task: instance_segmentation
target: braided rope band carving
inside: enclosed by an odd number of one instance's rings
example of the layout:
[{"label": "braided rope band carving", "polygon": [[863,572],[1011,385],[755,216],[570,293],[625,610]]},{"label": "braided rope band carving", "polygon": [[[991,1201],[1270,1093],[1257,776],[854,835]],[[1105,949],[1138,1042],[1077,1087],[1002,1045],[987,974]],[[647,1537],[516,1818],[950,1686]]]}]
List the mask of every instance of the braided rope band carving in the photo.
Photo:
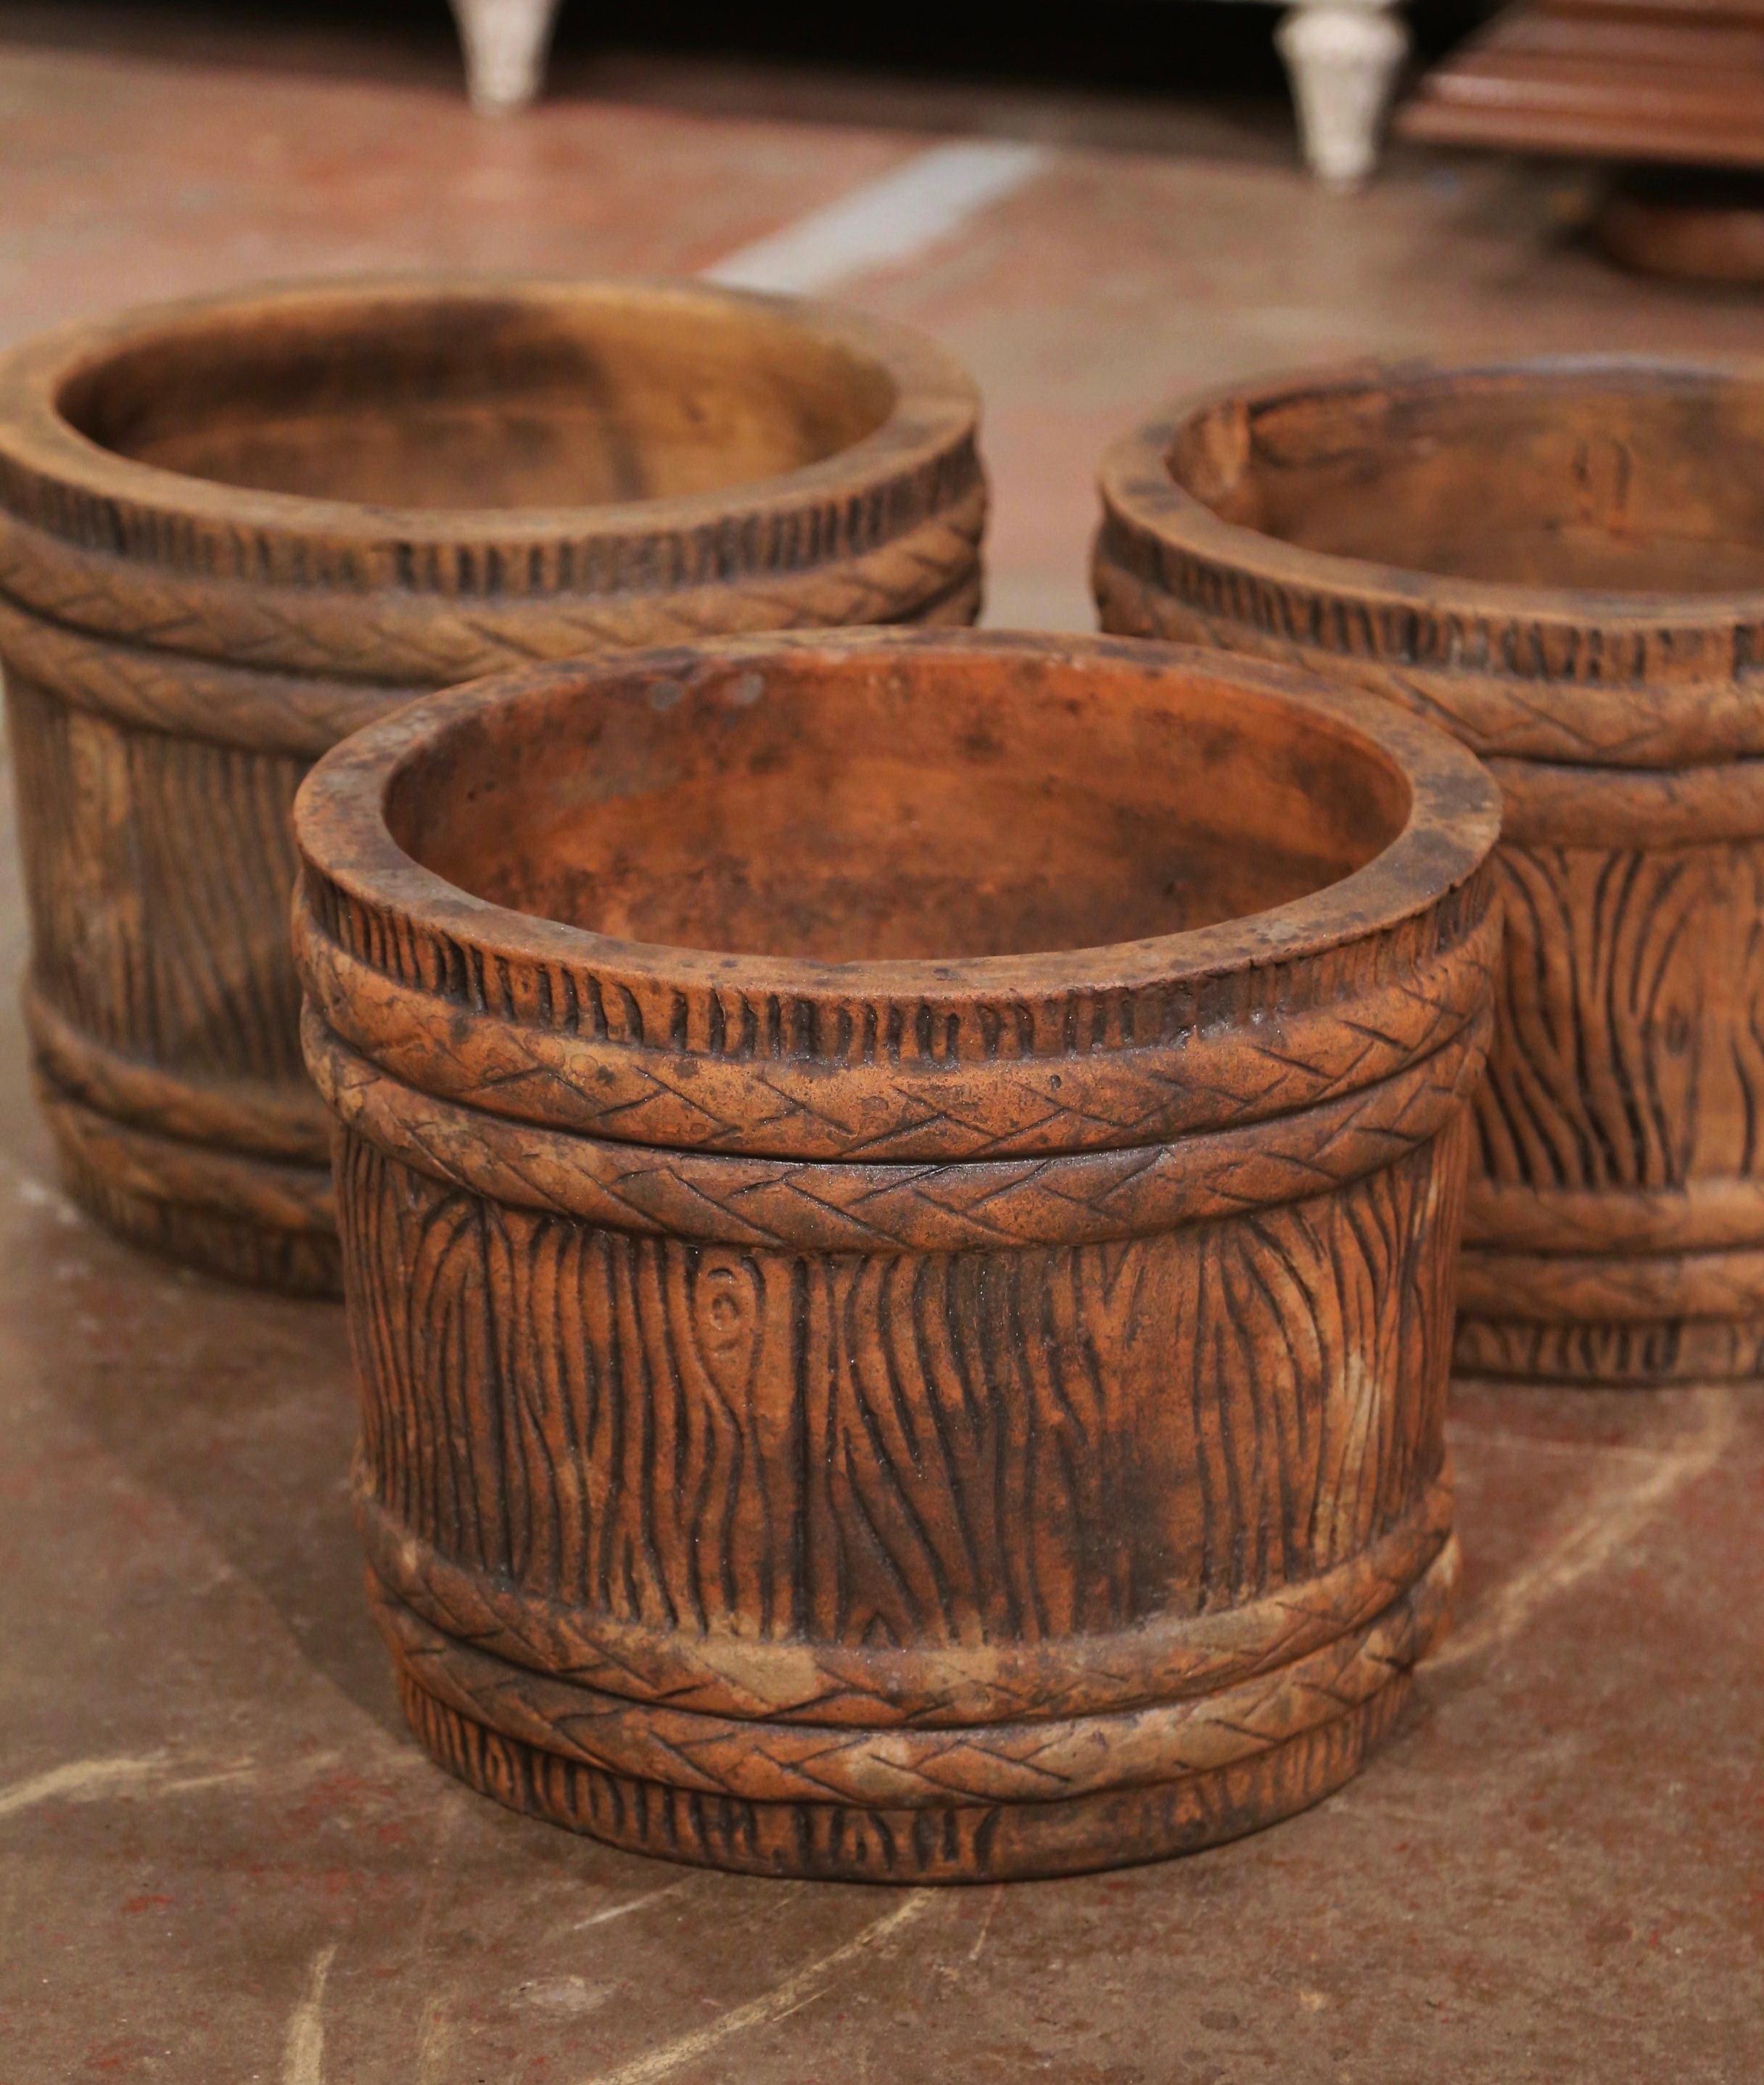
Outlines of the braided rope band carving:
[{"label": "braided rope band carving", "polygon": [[1698,1178],[1677,1188],[1630,1190],[1532,1187],[1524,1183],[1478,1180],[1471,1187],[1465,1226],[1465,1246],[1530,1253],[1612,1251],[1621,1255],[1698,1252],[1751,1246],[1764,1236],[1764,1181],[1744,1177]]},{"label": "braided rope band carving", "polygon": [[1299,1811],[1344,1785],[1392,1726],[1407,1696],[1409,1674],[1399,1673],[1358,1709],[1216,1773],[1058,1801],[893,1810],[825,1803],[753,1803],[620,1777],[507,1737],[443,1705],[400,1670],[397,1684],[405,1714],[429,1752],[450,1773],[504,1806],[642,1854],[762,1875],[803,1875],[900,1886],[996,1881],[1068,1874],[1187,1853],[1242,1835]]},{"label": "braided rope band carving", "polygon": [[[329,715],[332,743],[361,704],[361,683],[429,688],[574,652],[787,627],[934,620],[946,601],[974,605],[986,496],[973,459],[957,495],[896,537],[854,555],[666,589],[460,600],[394,591],[323,592],[181,578],[108,557],[73,552],[46,534],[0,519],[0,592],[15,605],[11,622],[23,630],[21,655],[56,669],[73,663],[72,682],[91,704],[151,713],[163,725],[204,736],[214,721],[158,666],[158,660],[211,662],[268,677],[264,700]],[[336,686],[321,692],[301,687],[303,676]]]},{"label": "braided rope band carving", "polygon": [[[400,677],[390,658],[377,678],[357,677],[368,656],[354,640],[358,609],[340,609],[335,643],[311,648],[306,670],[265,659],[261,648],[227,643],[221,658],[143,639],[141,625],[118,618],[125,634],[103,634],[19,605],[7,593],[4,526],[0,523],[0,649],[16,673],[40,681],[70,704],[124,723],[221,744],[314,759],[343,737],[434,686],[540,658],[608,645],[691,640],[710,635],[857,622],[959,626],[974,621],[982,603],[980,545],[985,516],[984,493],[977,487],[961,507],[857,566],[827,567],[768,592],[731,587],[671,597],[635,597],[553,612],[545,624],[508,637],[486,638],[477,618],[456,652],[436,651],[419,604],[411,613],[426,648],[403,660],[412,677]],[[307,630],[319,605],[303,598],[288,611]]]},{"label": "braided rope band carving", "polygon": [[1743,1248],[1590,1255],[1465,1250],[1458,1281],[1460,1308],[1467,1315],[1524,1322],[1565,1323],[1592,1319],[1639,1324],[1672,1318],[1754,1318],[1764,1311],[1764,1246]]},{"label": "braided rope band carving", "polygon": [[1217,1613],[1165,1617],[1108,1636],[973,1647],[856,1646],[692,1633],[635,1624],[544,1596],[450,1559],[405,1527],[371,1493],[367,1473],[358,1460],[355,1510],[371,1569],[384,1593],[453,1642],[596,1692],[706,1715],[833,1726],[943,1726],[1053,1719],[1122,1712],[1258,1678],[1367,1624],[1392,1606],[1429,1568],[1447,1542],[1452,1523],[1451,1479],[1443,1471],[1403,1519],[1369,1546],[1319,1575]]},{"label": "braided rope band carving", "polygon": [[[765,1157],[889,1161],[1049,1155],[1092,1149],[1137,1149],[1228,1122],[1244,1125],[1360,1093],[1459,1038],[1483,1013],[1499,951],[1500,921],[1483,888],[1437,926],[1448,938],[1414,954],[1393,953],[1389,981],[1271,974],[1262,979],[1270,1017],[1249,1023],[1220,1017],[1159,1044],[1012,1056],[1011,1085],[999,1089],[999,1057],[860,1055],[864,1038],[895,1026],[883,1011],[858,1000],[832,1026],[853,1054],[832,1062],[774,1055],[720,1055],[689,1045],[709,1024],[687,1017],[685,1047],[669,1047],[680,1023],[638,1040],[544,1021],[546,1007],[605,1002],[617,987],[588,974],[543,977],[535,1004],[497,1013],[405,981],[410,968],[451,979],[465,973],[464,957],[419,958],[404,938],[380,940],[384,968],[350,953],[317,924],[310,878],[295,908],[295,947],[312,1007],[337,1042],[409,1087],[499,1116],[641,1144]],[[719,1029],[731,1038],[759,1023],[749,1007],[719,1008]],[[350,939],[371,944],[358,919]]]},{"label": "braided rope band carving", "polygon": [[202,658],[189,652],[75,629],[23,608],[0,592],[0,650],[15,677],[30,677],[74,707],[132,726],[255,751],[291,754],[310,762],[342,737],[425,690],[419,683],[353,682],[325,676],[299,675]]},{"label": "braided rope band carving", "polygon": [[871,1728],[725,1718],[609,1695],[515,1666],[438,1633],[369,1578],[375,1616],[401,1671],[418,1687],[456,1711],[537,1748],[632,1779],[751,1802],[853,1803],[888,1808],[1063,1800],[1088,1793],[1154,1784],[1232,1766],[1359,1708],[1418,1660],[1444,1626],[1459,1573],[1455,1538],[1381,1614],[1273,1670],[1198,1696],[1100,1715],[955,1726]]},{"label": "braided rope band carving", "polygon": [[275,1231],[329,1238],[335,1228],[335,1202],[330,1171],[320,1164],[303,1165],[167,1136],[121,1121],[66,1093],[46,1076],[39,1076],[38,1097],[56,1139],[83,1175],[108,1178],[118,1191],[133,1198],[202,1211]]},{"label": "braided rope band carving", "polygon": [[40,1072],[58,1092],[95,1114],[184,1143],[215,1145],[270,1159],[297,1161],[329,1172],[331,1127],[321,1101],[308,1087],[297,1088],[265,1079],[210,1079],[202,1085],[165,1072],[145,1060],[106,1046],[79,1030],[55,1008],[33,980],[26,981],[22,1008]]},{"label": "braided rope band carving", "polygon": [[[1454,732],[1486,760],[1503,791],[1503,836],[1509,841],[1586,846],[1640,843],[1658,847],[1764,838],[1764,733],[1754,690],[1735,678],[1713,682],[1652,700],[1647,690],[1624,690],[1625,707],[1597,735],[1576,710],[1566,722],[1537,721],[1534,693],[1455,672],[1399,671],[1379,659],[1354,660],[1355,682]],[[1099,555],[1094,574],[1105,626],[1151,638],[1232,649],[1310,672],[1326,673],[1340,663],[1324,648],[1271,639],[1220,618],[1202,616],[1129,580]],[[1688,726],[1686,706],[1691,694],[1703,699]]]},{"label": "braided rope band carving", "polygon": [[[1764,629],[1752,632],[1741,647],[1724,627],[1697,636],[1651,631],[1626,670],[1610,651],[1601,655],[1588,636],[1557,648],[1544,634],[1496,624],[1479,631],[1450,617],[1437,624],[1436,658],[1408,656],[1415,640],[1406,619],[1386,628],[1372,616],[1357,618],[1327,597],[1283,587],[1242,599],[1166,549],[1156,554],[1137,525],[1112,513],[1098,535],[1092,577],[1105,627],[1124,634],[1222,648],[1313,672],[1339,671],[1346,661],[1355,682],[1448,728],[1485,756],[1618,766],[1660,766],[1764,755],[1764,729],[1753,690],[1735,666],[1737,652],[1764,660]],[[1562,662],[1578,696],[1572,707],[1540,699],[1551,659]],[[1576,656],[1609,667],[1609,680],[1576,680],[1572,669]]]},{"label": "braided rope band carving", "polygon": [[346,1131],[430,1177],[500,1202],[621,1229],[738,1244],[787,1246],[812,1251],[952,1251],[985,1245],[1072,1244],[1130,1237],[1304,1200],[1342,1186],[1414,1150],[1456,1119],[1481,1077],[1490,1025],[1486,1013],[1430,1055],[1372,1087],[1240,1129],[1202,1132],[1171,1144],[1008,1160],[912,1165],[757,1159],[602,1141],[466,1109],[405,1086],[337,1042],[308,1009],[303,1031],[308,1067],[323,1098]]}]

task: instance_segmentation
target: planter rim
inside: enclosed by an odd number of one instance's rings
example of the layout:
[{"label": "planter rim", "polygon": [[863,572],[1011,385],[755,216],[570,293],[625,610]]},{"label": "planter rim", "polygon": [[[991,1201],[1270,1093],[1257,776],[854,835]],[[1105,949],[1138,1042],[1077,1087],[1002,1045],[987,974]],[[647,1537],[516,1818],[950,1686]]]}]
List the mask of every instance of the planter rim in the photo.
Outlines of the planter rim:
[{"label": "planter rim", "polygon": [[[808,511],[829,500],[841,507],[935,462],[977,424],[978,391],[960,364],[936,342],[910,329],[821,300],[730,288],[689,278],[556,277],[452,272],[301,279],[137,307],[109,321],[75,323],[31,338],[0,359],[0,510],[74,541],[86,540],[63,516],[56,495],[70,491],[165,524],[146,554],[175,565],[185,562],[176,524],[243,529],[280,542],[313,539],[367,552],[410,546],[517,549],[566,537],[604,541],[663,538],[749,513]],[[58,396],[70,380],[125,349],[229,316],[257,319],[282,311],[317,315],[476,301],[520,304],[535,312],[610,304],[768,317],[883,369],[895,385],[895,400],[882,423],[856,442],[801,468],[702,492],[572,507],[409,508],[254,489],[163,468],[117,452],[80,431],[59,410]]]},{"label": "planter rim", "polygon": [[[315,766],[296,798],[294,824],[307,878],[316,877],[373,913],[388,911],[513,964],[587,964],[604,975],[692,993],[735,986],[832,1007],[864,996],[955,1005],[987,998],[1008,1002],[1076,989],[1103,993],[1181,984],[1321,953],[1396,928],[1474,877],[1493,848],[1499,828],[1499,792],[1486,768],[1440,728],[1355,690],[1335,687],[1307,673],[1194,647],[1098,636],[862,628],[761,635],[698,646],[655,648],[571,660],[489,677],[412,703],[335,747]],[[1401,771],[1411,791],[1408,817],[1395,839],[1369,861],[1332,884],[1260,912],[1162,936],[1087,948],[964,958],[843,962],[744,953],[627,940],[490,902],[447,881],[405,853],[388,829],[384,805],[398,771],[429,743],[494,709],[607,682],[689,678],[693,673],[819,658],[829,661],[888,655],[1060,660],[1145,676],[1168,675],[1257,692],[1327,716]]]},{"label": "planter rim", "polygon": [[1424,359],[1363,359],[1287,370],[1182,394],[1155,419],[1114,441],[1105,452],[1098,478],[1105,515],[1171,550],[1190,552],[1275,583],[1359,600],[1374,608],[1400,612],[1424,606],[1434,614],[1660,635],[1664,627],[1707,635],[1741,623],[1764,622],[1764,588],[1709,596],[1664,591],[1582,589],[1472,580],[1296,546],[1278,536],[1227,520],[1173,478],[1167,458],[1181,431],[1209,412],[1235,404],[1249,410],[1380,389],[1418,396],[1435,389],[1542,389],[1605,376],[1668,393],[1686,382],[1764,388],[1764,358],[1591,353],[1458,363]]}]

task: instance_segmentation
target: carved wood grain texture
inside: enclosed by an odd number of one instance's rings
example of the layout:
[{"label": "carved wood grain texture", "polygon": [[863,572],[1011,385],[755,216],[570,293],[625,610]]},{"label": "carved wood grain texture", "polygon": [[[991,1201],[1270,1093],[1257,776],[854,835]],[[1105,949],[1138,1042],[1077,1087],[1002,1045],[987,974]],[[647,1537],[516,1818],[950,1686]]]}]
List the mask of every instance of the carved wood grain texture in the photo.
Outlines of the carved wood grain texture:
[{"label": "carved wood grain texture", "polygon": [[[310,762],[342,736],[422,692],[495,669],[584,649],[805,623],[971,621],[978,610],[984,504],[972,385],[927,342],[813,305],[775,306],[701,288],[365,283],[168,306],[28,344],[0,363],[0,657],[7,685],[35,953],[27,1000],[41,1092],[70,1190],[93,1213],[138,1242],[235,1279],[307,1293],[340,1285],[324,1115],[302,1069],[286,911],[295,873],[289,808]],[[634,397],[643,390],[643,327],[658,358],[703,329],[723,343],[730,377],[729,439],[765,438],[768,372],[791,441],[792,378],[886,391],[893,402],[838,453],[693,498],[644,495],[648,423],[613,427],[626,461],[626,503],[475,512],[482,488],[468,470],[446,505],[422,511],[421,495],[447,464],[442,444],[400,417],[447,380],[456,341],[507,378],[518,407],[535,365],[576,367],[579,395],[541,390],[500,494],[528,468],[555,486],[598,424],[579,411],[611,330]],[[369,422],[388,482],[374,505],[313,495],[363,444],[346,389],[323,380],[304,435],[282,427],[287,392],[322,370],[376,370],[390,389]],[[481,383],[451,427],[493,453],[498,397]],[[257,478],[269,437],[300,452],[274,459],[294,490]],[[721,404],[704,378],[702,451],[714,451]],[[69,418],[87,393],[108,401],[90,427]],[[810,400],[830,425],[855,408]],[[346,342],[347,353],[299,351],[310,340]],[[400,388],[402,362],[427,374]],[[211,425],[209,394],[231,403]]]},{"label": "carved wood grain texture", "polygon": [[49,690],[14,674],[7,677],[8,724],[21,795],[34,809],[24,839],[37,988],[65,1020],[103,1048],[185,1063],[218,1079],[282,1079],[298,1068],[298,987],[285,939],[268,924],[295,870],[289,814],[304,767],[296,760],[172,739],[65,706]]},{"label": "carved wood grain texture", "polygon": [[1156,1237],[1082,1248],[866,1257],[731,1251],[535,1215],[453,1190],[346,1136],[337,1170],[355,1298],[369,1494],[418,1538],[472,1571],[620,1621],[867,1647],[1045,1641],[1128,1629],[1180,1602],[1200,1614],[1322,1573],[1384,1536],[1440,1472],[1446,1329],[1426,1261],[1461,1195],[1462,1127],[1334,1195]]},{"label": "carved wood grain texture", "polygon": [[[1724,412],[1741,445],[1753,381],[1743,369],[1664,369],[1609,376],[1595,363],[1575,370],[1324,373],[1305,384],[1198,402],[1111,452],[1094,575],[1105,628],[1202,642],[1345,677],[1449,728],[1492,765],[1507,803],[1497,868],[1507,938],[1465,1231],[1457,1364],[1469,1376],[1618,1386],[1757,1375],[1764,1360],[1764,785],[1755,596],[1694,592],[1700,528],[1715,570],[1736,571],[1750,537],[1718,470]],[[1524,451],[1505,418],[1491,419],[1479,446],[1507,464],[1507,500],[1552,518],[1511,554],[1531,572],[1469,590],[1448,570],[1417,575],[1364,562],[1405,534],[1402,484],[1378,473],[1431,469],[1448,485],[1455,440],[1470,446],[1482,390],[1509,401],[1531,383],[1541,435]],[[1338,398],[1359,420],[1319,469],[1360,472],[1370,491],[1341,493],[1339,529],[1366,537],[1352,563],[1254,526],[1256,485],[1289,505],[1325,444],[1317,431]],[[1575,588],[1574,559],[1621,561],[1649,599]],[[1472,568],[1501,555],[1498,529],[1479,538],[1474,493],[1448,506]],[[1418,464],[1413,448],[1457,380],[1461,412]],[[1213,478],[1179,482],[1172,460],[1210,442]],[[1410,530],[1420,557],[1439,517],[1417,488]]]},{"label": "carved wood grain texture", "polygon": [[338,1282],[323,1113],[306,1084],[298,1051],[299,991],[282,917],[295,870],[289,816],[306,764],[295,758],[170,737],[63,703],[53,692],[11,673],[5,686],[34,955],[26,1007],[36,1047],[37,1083],[69,1184],[87,1207],[124,1234],[176,1256],[195,1256],[240,1278],[300,1292],[333,1290]]},{"label": "carved wood grain texture", "polygon": [[[1465,1362],[1500,1374],[1633,1381],[1757,1374],[1764,1331],[1764,842],[1738,842],[1704,847],[1586,849],[1509,843],[1498,861],[1509,953],[1488,1078],[1476,1106],[1484,1195],[1466,1234]],[[1547,1231],[1524,1204],[1558,1216]]]},{"label": "carved wood grain texture", "polygon": [[1499,860],[1508,953],[1500,1027],[1478,1113],[1482,1170],[1490,1183],[1630,1193],[1670,1192],[1699,1178],[1758,1177],[1764,1134],[1764,847],[1756,843],[1660,850],[1554,848],[1512,843]]},{"label": "carved wood grain texture", "polygon": [[[647,1852],[755,1871],[924,1881],[1001,1879],[1144,1860],[1253,1828],[1321,1796],[1354,1770],[1444,1622],[1457,1566],[1443,1433],[1456,1258],[1494,972],[1491,789],[1444,738],[1349,700],[1341,721],[1393,733],[1413,790],[1406,830],[1365,882],[1300,900],[1292,956],[1244,955],[1255,926],[1096,953],[1091,985],[1032,955],[1003,977],[950,963],[788,964],[632,946],[466,898],[392,844],[384,810],[395,771],[494,791],[502,753],[550,699],[633,699],[664,683],[668,726],[689,741],[744,669],[778,700],[793,675],[857,714],[914,676],[954,746],[977,743],[976,681],[994,732],[1023,733],[1163,677],[1182,698],[1196,661],[1140,647],[872,634],[570,668],[420,705],[330,756],[302,792],[297,932],[309,1061],[338,1122],[335,1178],[363,1424],[356,1488],[373,1603],[414,1730],[441,1762],[502,1802]],[[1230,681],[1198,703],[1195,725],[1289,742],[1299,705],[1332,699],[1274,677],[1282,707],[1259,712]],[[469,761],[449,764],[447,731],[477,733]]]}]

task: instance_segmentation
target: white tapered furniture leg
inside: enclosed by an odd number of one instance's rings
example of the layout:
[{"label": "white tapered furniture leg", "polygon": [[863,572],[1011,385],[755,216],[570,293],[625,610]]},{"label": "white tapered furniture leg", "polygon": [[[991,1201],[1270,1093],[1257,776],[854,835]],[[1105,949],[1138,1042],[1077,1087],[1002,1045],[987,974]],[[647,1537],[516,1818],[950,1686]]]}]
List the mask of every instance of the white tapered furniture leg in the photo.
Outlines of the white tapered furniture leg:
[{"label": "white tapered furniture leg", "polygon": [[560,0],[451,0],[464,52],[469,96],[473,108],[484,113],[499,114],[521,108],[536,98],[542,83],[545,59]]},{"label": "white tapered furniture leg", "polygon": [[1393,87],[1409,49],[1409,32],[1394,11],[1393,0],[1302,0],[1278,25],[1275,40],[1289,74],[1297,110],[1302,150],[1310,169],[1329,185],[1350,189],[1363,183],[1375,169],[1384,118]]}]

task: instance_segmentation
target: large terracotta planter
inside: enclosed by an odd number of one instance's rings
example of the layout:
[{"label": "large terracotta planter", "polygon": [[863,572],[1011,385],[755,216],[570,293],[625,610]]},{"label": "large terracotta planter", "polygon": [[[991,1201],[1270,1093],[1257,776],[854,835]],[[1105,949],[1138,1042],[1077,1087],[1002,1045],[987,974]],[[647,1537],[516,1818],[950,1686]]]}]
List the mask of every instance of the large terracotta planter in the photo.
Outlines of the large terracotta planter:
[{"label": "large terracotta planter", "polygon": [[910,1880],[1019,1876],[1147,1859],[1246,1831],[1312,1802],[1353,1773],[1440,1624],[1455,1564],[1441,1429],[1471,1087],[1484,1054],[1497,932],[1484,861],[1497,827],[1494,789],[1461,748],[1387,706],[1228,660],[1105,642],[851,632],[550,667],[423,702],[329,755],[300,796],[298,929],[309,1064],[337,1119],[341,1224],[364,1424],[358,1481],[374,1594],[413,1725],[441,1761],[508,1804],[652,1854],[754,1871]]},{"label": "large terracotta planter", "polygon": [[163,308],[36,342],[0,364],[0,630],[34,932],[28,1009],[45,1100],[72,1189],[91,1209],[133,1237],[229,1275],[301,1290],[335,1287],[337,1255],[323,1115],[299,1063],[296,987],[286,947],[292,795],[311,761],[341,736],[420,692],[536,657],[787,624],[972,619],[983,509],[972,385],[944,355],[909,335],[823,308],[691,287],[475,283],[313,287]]},{"label": "large terracotta planter", "polygon": [[1467,1221],[1458,1365],[1473,1376],[1622,1386],[1758,1374],[1764,1365],[1764,372],[1591,361],[1456,371],[1360,367],[1219,393],[1182,407],[1110,452],[1095,575],[1109,629],[1195,639],[1345,677],[1447,725],[1492,766],[1506,801],[1499,864],[1508,949]]}]

